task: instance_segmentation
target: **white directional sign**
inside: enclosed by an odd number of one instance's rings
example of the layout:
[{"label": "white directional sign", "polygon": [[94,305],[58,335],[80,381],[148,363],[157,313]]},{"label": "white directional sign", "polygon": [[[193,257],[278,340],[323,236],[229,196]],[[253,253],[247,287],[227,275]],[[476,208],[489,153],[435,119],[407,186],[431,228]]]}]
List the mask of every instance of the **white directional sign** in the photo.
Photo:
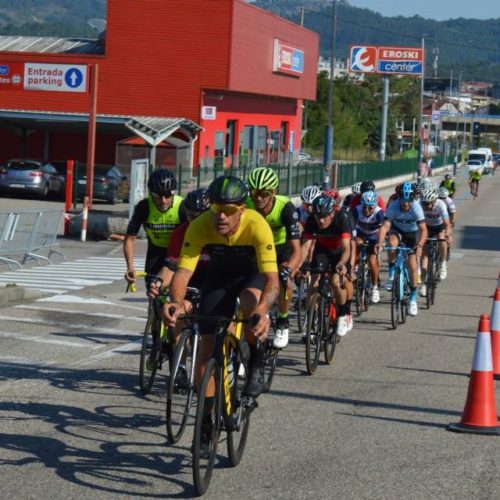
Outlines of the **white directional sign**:
[{"label": "white directional sign", "polygon": [[68,92],[87,92],[87,65],[56,64],[36,63],[25,63],[24,68],[24,90],[31,90],[55,91]]},{"label": "white directional sign", "polygon": [[440,123],[441,115],[440,111],[434,111],[432,112],[431,121],[433,125],[436,125]]}]

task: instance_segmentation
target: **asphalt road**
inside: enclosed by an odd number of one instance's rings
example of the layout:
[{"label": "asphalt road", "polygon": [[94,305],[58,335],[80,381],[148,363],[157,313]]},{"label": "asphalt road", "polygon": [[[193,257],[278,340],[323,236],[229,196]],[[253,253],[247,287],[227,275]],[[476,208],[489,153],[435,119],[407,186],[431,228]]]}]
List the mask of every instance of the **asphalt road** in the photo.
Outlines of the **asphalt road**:
[{"label": "asphalt road", "polygon": [[[473,201],[462,186],[458,192],[459,216],[455,230],[455,247],[447,279],[439,285],[436,305],[428,312],[421,303],[420,314],[395,330],[390,329],[388,294],[355,324],[355,329],[340,342],[332,366],[321,365],[313,377],[305,375],[304,350],[297,333],[281,356],[271,393],[259,398],[260,407],[254,412],[245,456],[237,468],[228,468],[224,441],[219,445],[219,458],[207,498],[238,498],[439,499],[500,498],[500,437],[449,433],[446,424],[459,421],[465,400],[479,314],[489,312],[500,265],[499,176],[483,179],[479,198]],[[46,498],[57,499],[188,498],[193,496],[190,453],[191,425],[178,446],[165,445],[164,408],[165,377],[161,376],[151,396],[140,396],[137,379],[140,333],[144,325],[146,302],[143,294],[125,295],[122,281],[0,310],[0,480],[3,498]],[[106,242],[111,246],[98,249],[119,256],[120,246]],[[499,404],[500,384],[496,382],[496,397]]]}]

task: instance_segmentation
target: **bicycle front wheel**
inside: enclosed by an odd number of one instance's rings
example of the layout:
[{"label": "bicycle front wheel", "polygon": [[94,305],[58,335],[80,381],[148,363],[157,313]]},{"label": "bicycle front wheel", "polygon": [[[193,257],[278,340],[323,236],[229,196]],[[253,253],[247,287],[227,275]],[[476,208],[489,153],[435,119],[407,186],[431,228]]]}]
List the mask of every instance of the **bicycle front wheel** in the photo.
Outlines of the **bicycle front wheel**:
[{"label": "bicycle front wheel", "polygon": [[307,323],[307,315],[306,317],[307,307],[306,302],[308,286],[308,281],[304,278],[300,278],[298,282],[297,291],[297,300],[296,304],[297,316],[298,329],[299,333],[303,333],[306,331]]},{"label": "bicycle front wheel", "polygon": [[[332,320],[331,308],[335,308],[335,304],[330,301],[325,301],[326,303],[324,307],[324,316],[323,345],[325,364],[331,364],[332,362],[338,340],[335,329],[336,328],[336,324],[334,320]],[[334,318],[338,317],[336,312]]]},{"label": "bicycle front wheel", "polygon": [[321,342],[323,323],[323,312],[321,309],[321,295],[318,293],[314,293],[311,297],[307,315],[308,319],[307,323],[306,346],[306,366],[308,374],[311,375],[315,372],[318,364],[321,347]]},{"label": "bicycle front wheel", "polygon": [[188,420],[194,393],[194,370],[197,347],[197,337],[194,336],[191,329],[185,329],[181,335],[176,347],[171,373],[167,395],[166,406],[166,423],[168,440],[170,444],[174,444],[179,441],[185,429]]},{"label": "bicycle front wheel", "polygon": [[233,467],[239,464],[243,455],[248,435],[250,420],[250,412],[248,404],[248,398],[243,395],[244,390],[247,385],[249,376],[248,369],[248,364],[241,353],[234,352],[231,357],[234,368],[234,373],[238,374],[234,379],[232,385],[228,385],[227,389],[230,391],[230,409],[226,397],[225,402],[226,425],[227,435],[227,447],[229,462]]},{"label": "bicycle front wheel", "polygon": [[431,256],[428,260],[428,267],[426,279],[427,290],[426,293],[426,306],[429,310],[433,303],[433,296],[435,283],[434,266],[434,262]]},{"label": "bicycle front wheel", "polygon": [[153,311],[151,310],[148,317],[143,337],[140,358],[139,382],[141,391],[143,395],[148,394],[151,390],[160,361],[161,357],[161,341],[158,321],[156,319]]},{"label": "bicycle front wheel", "polygon": [[393,329],[397,329],[400,319],[402,304],[401,300],[403,291],[401,287],[401,278],[399,269],[396,269],[394,276],[391,297],[391,321]]},{"label": "bicycle front wheel", "polygon": [[[222,390],[220,370],[214,358],[211,358],[207,365],[199,389],[193,441],[193,459],[192,464],[194,485],[197,496],[203,495],[207,490],[210,483],[215,461],[217,447],[221,430],[222,406]],[[215,382],[215,395],[209,399],[206,394],[209,383],[212,378]]]},{"label": "bicycle front wheel", "polygon": [[265,378],[264,376],[265,384],[265,388],[264,392],[269,392],[271,387],[276,367],[279,350],[274,348],[273,347],[272,342],[268,338],[266,345],[266,349],[264,361],[264,368]]}]

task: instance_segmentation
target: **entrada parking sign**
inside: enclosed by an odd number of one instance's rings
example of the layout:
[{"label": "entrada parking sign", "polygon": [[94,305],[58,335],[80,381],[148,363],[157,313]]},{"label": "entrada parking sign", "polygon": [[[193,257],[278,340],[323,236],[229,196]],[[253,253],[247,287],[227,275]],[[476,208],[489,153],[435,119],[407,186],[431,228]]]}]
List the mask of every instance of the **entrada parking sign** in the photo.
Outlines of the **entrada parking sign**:
[{"label": "entrada parking sign", "polygon": [[24,68],[24,90],[31,90],[53,91],[74,92],[86,92],[87,88],[87,65],[81,65],[54,64],[38,63],[25,63]]}]

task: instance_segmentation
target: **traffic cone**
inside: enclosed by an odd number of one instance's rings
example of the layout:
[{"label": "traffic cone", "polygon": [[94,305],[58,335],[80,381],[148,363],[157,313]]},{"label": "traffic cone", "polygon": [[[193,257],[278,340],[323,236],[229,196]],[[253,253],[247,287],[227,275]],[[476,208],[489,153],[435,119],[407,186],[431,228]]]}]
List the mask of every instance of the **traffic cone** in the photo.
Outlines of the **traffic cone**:
[{"label": "traffic cone", "polygon": [[447,429],[451,431],[480,434],[500,435],[500,428],[496,412],[492,364],[491,341],[489,315],[483,314],[480,318],[476,340],[467,396],[464,409],[460,423],[448,425]]},{"label": "traffic cone", "polygon": [[500,287],[497,287],[494,297],[491,314],[491,335],[492,355],[493,375],[495,380],[500,380]]}]

